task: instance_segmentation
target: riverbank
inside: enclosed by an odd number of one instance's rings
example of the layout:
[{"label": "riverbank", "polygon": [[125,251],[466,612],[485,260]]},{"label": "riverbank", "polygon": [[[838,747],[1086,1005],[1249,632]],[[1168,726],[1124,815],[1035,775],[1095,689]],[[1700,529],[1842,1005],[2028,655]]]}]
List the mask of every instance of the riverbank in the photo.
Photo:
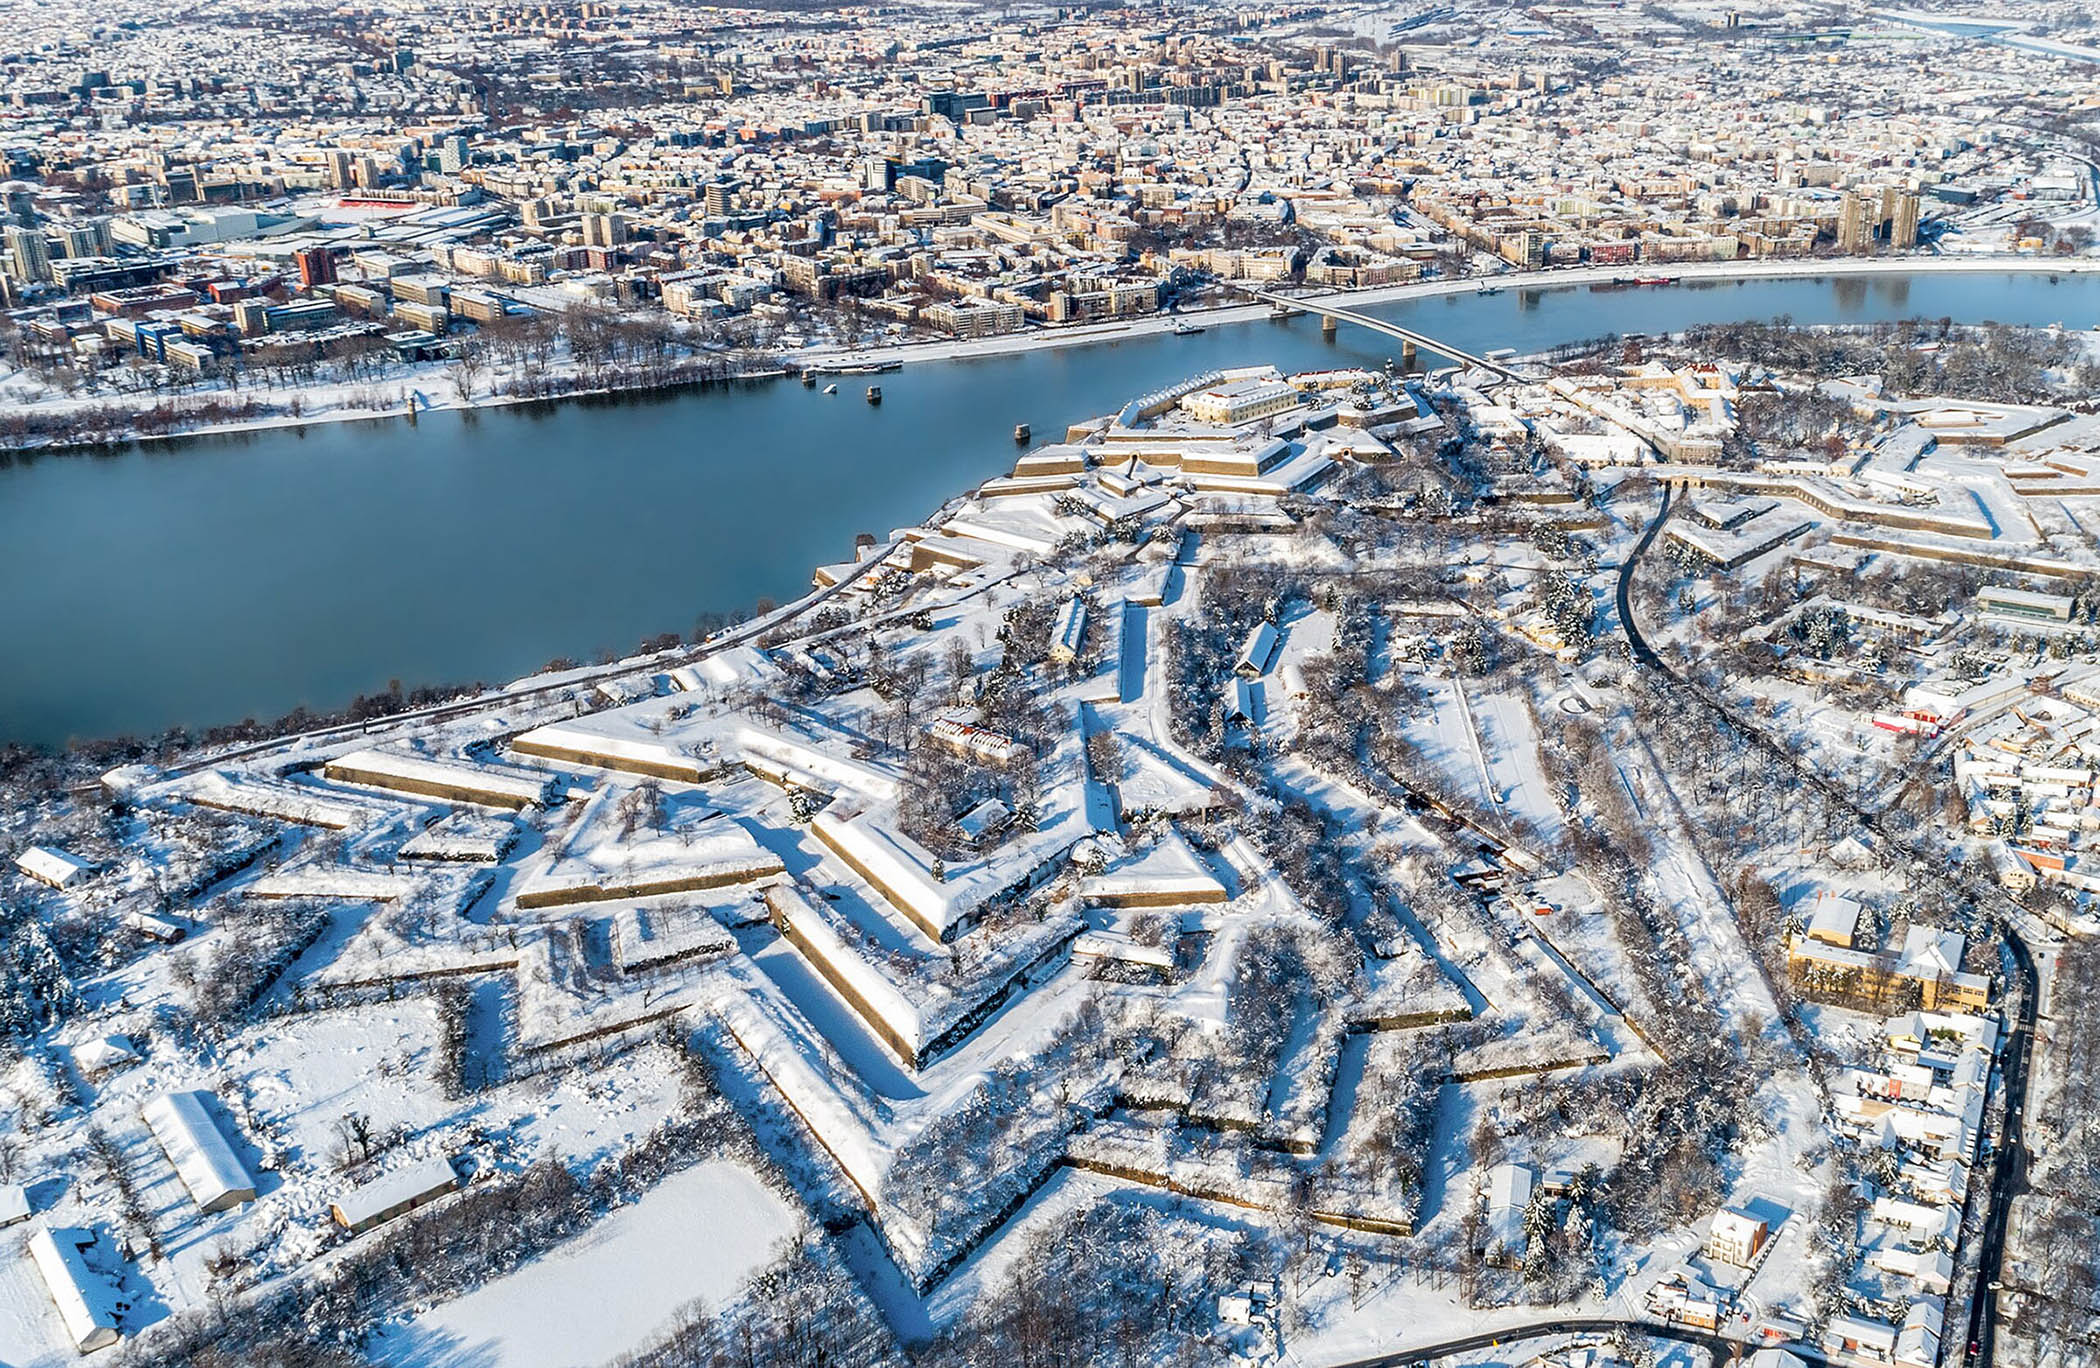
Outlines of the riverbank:
[{"label": "riverbank", "polygon": [[[983,338],[903,343],[875,348],[810,348],[793,355],[796,361],[921,363],[985,358],[1162,335],[1184,322],[1205,328],[1261,321],[1272,315],[1268,303],[1253,302],[1192,309],[1105,324],[1030,331]],[[1766,280],[1949,273],[2100,274],[2100,258],[2043,258],[2027,255],[1968,257],[1846,258],[1690,263],[1670,267],[1667,273],[1677,285]],[[1291,290],[1292,297],[1356,308],[1477,293],[1484,284],[1499,292],[1571,289],[1610,284],[1629,275],[1628,267],[1574,267],[1346,290]],[[2100,326],[2100,320],[2064,320],[2068,327]],[[1670,285],[1628,288],[1667,289]]]},{"label": "riverbank", "polygon": [[[402,681],[519,679],[554,659],[613,659],[641,641],[715,627],[719,615],[802,598],[813,565],[851,562],[856,535],[912,526],[949,496],[1011,470],[1018,422],[1050,437],[1076,414],[1110,413],[1130,396],[1224,367],[1265,361],[1288,371],[1380,364],[1395,344],[1360,327],[1329,336],[1306,318],[1031,352],[966,365],[912,364],[881,379],[884,404],[867,406],[853,383],[831,398],[792,382],[426,415],[414,426],[326,422],[81,460],[21,461],[0,476],[0,572],[17,591],[0,600],[0,633],[31,668],[0,672],[0,737],[58,748],[70,738],[147,734],[306,709],[325,714]],[[1858,279],[1760,280],[1708,287],[1516,290],[1379,306],[1376,314],[1477,353],[1506,346],[1525,356],[1621,332],[1660,336],[1701,324],[1790,318],[1804,325],[1867,326],[1920,316],[2039,325],[2100,315],[2100,276],[1974,271]]]},{"label": "riverbank", "polygon": [[[129,433],[108,440],[53,442],[0,448],[0,468],[12,460],[93,452],[202,438],[301,429],[316,425],[399,420],[412,424],[425,415],[486,411],[650,395],[661,395],[762,383],[782,378],[789,373],[784,367],[773,365],[739,373],[677,380],[583,386],[546,394],[523,395],[492,392],[472,397],[433,398],[412,382],[443,380],[442,374],[411,374],[394,382],[396,386],[381,402],[372,387],[335,384],[304,387],[286,393],[282,406],[256,416],[155,432]],[[197,396],[200,406],[225,398],[227,390],[212,390]],[[111,400],[86,400],[79,407],[109,408]],[[140,404],[142,414],[169,401],[156,395],[153,405]]]},{"label": "riverbank", "polygon": [[[282,407],[268,414],[159,432],[123,434],[114,441],[48,442],[0,450],[0,459],[22,458],[349,422],[418,418],[422,415],[680,392],[695,383],[604,385],[539,396],[432,394],[419,387],[448,384],[441,367],[390,380],[383,394],[377,386],[334,383],[283,391]],[[779,358],[794,365],[908,365],[997,358],[1164,336],[1185,323],[1205,330],[1263,321],[1273,312],[1266,302],[1217,305],[1108,323],[1025,331],[984,338],[913,341],[875,347],[810,347]],[[2001,273],[2054,276],[2100,274],[2100,259],[1977,254],[1972,256],[1805,259],[1681,264],[1668,269],[1676,286],[1748,281],[1910,275]],[[1474,294],[1485,284],[1497,292],[1554,291],[1610,284],[1628,274],[1625,267],[1573,267],[1348,290],[1292,290],[1293,297],[1360,308]],[[25,405],[25,410],[50,412],[122,405],[125,396]],[[708,383],[739,384],[780,377],[785,369],[768,366],[760,371]],[[139,395],[140,413],[170,403],[168,397]],[[2063,319],[2068,328],[2100,326],[2096,319]],[[223,389],[198,394],[199,404],[227,397]],[[1672,286],[1627,287],[1658,291]]]}]

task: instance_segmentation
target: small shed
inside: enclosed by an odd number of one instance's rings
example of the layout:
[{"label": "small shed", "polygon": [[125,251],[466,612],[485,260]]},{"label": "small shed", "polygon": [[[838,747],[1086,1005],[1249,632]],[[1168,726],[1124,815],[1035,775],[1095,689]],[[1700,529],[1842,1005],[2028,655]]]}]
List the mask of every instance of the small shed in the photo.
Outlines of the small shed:
[{"label": "small shed", "polygon": [[1259,728],[1263,722],[1265,709],[1264,684],[1260,679],[1238,678],[1234,682],[1233,701],[1229,710],[1229,720],[1240,722],[1251,728]]},{"label": "small shed", "polygon": [[1235,672],[1244,678],[1253,679],[1266,672],[1278,649],[1281,639],[1274,625],[1264,621],[1256,627],[1247,640],[1234,665]]},{"label": "small shed", "polygon": [[25,875],[55,888],[64,889],[85,877],[94,868],[91,864],[54,847],[31,846],[16,857],[15,864]]},{"label": "small shed", "polygon": [[154,914],[141,911],[131,911],[124,916],[123,923],[127,928],[164,944],[174,944],[184,939],[187,931],[180,924]]},{"label": "small shed", "polygon": [[136,1048],[128,1038],[120,1035],[113,1035],[91,1040],[73,1048],[71,1052],[75,1067],[83,1076],[91,1079],[98,1078],[136,1064],[141,1060]]},{"label": "small shed", "polygon": [[26,1188],[19,1184],[0,1185],[0,1229],[25,1221],[32,1213],[31,1203]]},{"label": "small shed", "polygon": [[397,1169],[356,1187],[331,1204],[333,1219],[354,1235],[413,1210],[456,1190],[462,1184],[449,1158],[440,1154]]},{"label": "small shed", "polygon": [[956,824],[968,841],[977,842],[1002,830],[1011,819],[1011,811],[996,798],[987,798],[956,819]]},{"label": "small shed", "polygon": [[1053,627],[1048,657],[1052,663],[1067,664],[1075,660],[1084,641],[1087,613],[1084,599],[1075,594],[1065,602]]},{"label": "small shed", "polygon": [[180,1092],[163,1095],[142,1107],[141,1114],[200,1210],[213,1213],[256,1199],[256,1184],[229,1144],[199,1092]]}]

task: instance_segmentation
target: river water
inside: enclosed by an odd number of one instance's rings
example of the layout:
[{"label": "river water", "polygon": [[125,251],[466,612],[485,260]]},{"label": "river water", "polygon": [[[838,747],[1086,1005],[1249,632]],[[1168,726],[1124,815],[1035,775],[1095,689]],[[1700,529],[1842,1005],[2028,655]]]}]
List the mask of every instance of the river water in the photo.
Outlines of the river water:
[{"label": "river water", "polygon": [[[717,391],[315,427],[151,445],[105,456],[45,457],[0,470],[0,740],[37,744],[277,716],[301,704],[325,710],[398,679],[408,683],[509,680],[557,657],[629,650],[651,633],[690,630],[699,614],[797,596],[817,563],[850,557],[853,535],[916,523],[947,497],[1011,467],[1017,421],[1045,440],[1144,391],[1214,366],[1274,363],[1287,369],[1382,362],[1398,343],[1347,325],[1331,343],[1303,316],[1001,357],[915,365],[880,377],[883,406],[863,403],[864,379],[842,378],[835,398],[786,382]],[[1377,306],[1371,311],[1474,351],[1506,346],[1528,352],[1599,335],[1788,315],[1798,322],[1857,322],[1918,316],[2086,327],[2100,321],[2100,277],[1949,273],[1456,295]]]}]

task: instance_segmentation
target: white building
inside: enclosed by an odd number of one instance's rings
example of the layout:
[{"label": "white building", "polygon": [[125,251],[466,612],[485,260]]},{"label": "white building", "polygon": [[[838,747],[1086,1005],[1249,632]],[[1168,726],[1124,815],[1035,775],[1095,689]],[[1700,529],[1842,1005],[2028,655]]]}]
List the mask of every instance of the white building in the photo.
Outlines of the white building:
[{"label": "white building", "polygon": [[331,1204],[333,1218],[354,1235],[436,1200],[461,1186],[458,1175],[448,1157],[438,1155],[407,1165],[354,1188]]},{"label": "white building", "polygon": [[1704,1252],[1710,1260],[1748,1268],[1762,1248],[1769,1234],[1766,1223],[1740,1210],[1725,1208],[1712,1218]]},{"label": "white building", "polygon": [[1491,1262],[1516,1262],[1522,1259],[1525,1247],[1524,1220],[1533,1193],[1535,1174],[1528,1166],[1511,1163],[1496,1165],[1489,1175],[1485,1251]]},{"label": "white building", "polygon": [[1203,422],[1229,426],[1253,421],[1299,406],[1300,397],[1296,388],[1284,380],[1249,378],[1229,381],[1183,396],[1180,406],[1192,416]]},{"label": "white building", "polygon": [[180,1092],[163,1095],[142,1107],[142,1115],[193,1199],[204,1212],[217,1212],[256,1198],[256,1184],[228,1143],[198,1092]]},{"label": "white building", "polygon": [[92,869],[92,865],[54,847],[31,846],[16,857],[15,864],[27,876],[56,888],[66,888],[88,874]]},{"label": "white building", "polygon": [[116,1343],[120,1336],[118,1316],[129,1307],[108,1280],[87,1263],[83,1250],[97,1242],[94,1232],[80,1228],[46,1228],[35,1231],[28,1243],[29,1254],[42,1277],[68,1335],[78,1352],[87,1353]]}]

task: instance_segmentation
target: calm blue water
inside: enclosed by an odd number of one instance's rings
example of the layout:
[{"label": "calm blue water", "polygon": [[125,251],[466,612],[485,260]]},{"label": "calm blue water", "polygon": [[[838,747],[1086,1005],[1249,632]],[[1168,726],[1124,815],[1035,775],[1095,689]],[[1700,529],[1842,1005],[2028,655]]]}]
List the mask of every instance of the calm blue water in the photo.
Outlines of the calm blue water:
[{"label": "calm blue water", "polygon": [[[870,409],[852,378],[831,399],[792,383],[620,402],[484,412],[180,442],[100,457],[46,457],[0,473],[0,739],[40,743],[280,715],[298,705],[329,709],[387,684],[512,679],[556,657],[629,650],[651,633],[690,630],[698,615],[798,595],[816,563],[849,557],[854,533],[914,524],[946,497],[1011,467],[1013,424],[1028,421],[1043,441],[1150,388],[1213,366],[1272,362],[1285,368],[1382,362],[1398,344],[1346,326],[1332,344],[1305,317],[1006,357],[923,365],[878,377],[886,403]],[[1852,322],[1921,316],[2085,327],[2100,321],[2100,277],[1923,275],[1702,285],[1617,291],[1510,291],[1380,306],[1375,312],[1476,351],[1505,345],[1526,351],[1622,331],[1662,332],[1699,322],[1789,315],[1799,322]]]}]

